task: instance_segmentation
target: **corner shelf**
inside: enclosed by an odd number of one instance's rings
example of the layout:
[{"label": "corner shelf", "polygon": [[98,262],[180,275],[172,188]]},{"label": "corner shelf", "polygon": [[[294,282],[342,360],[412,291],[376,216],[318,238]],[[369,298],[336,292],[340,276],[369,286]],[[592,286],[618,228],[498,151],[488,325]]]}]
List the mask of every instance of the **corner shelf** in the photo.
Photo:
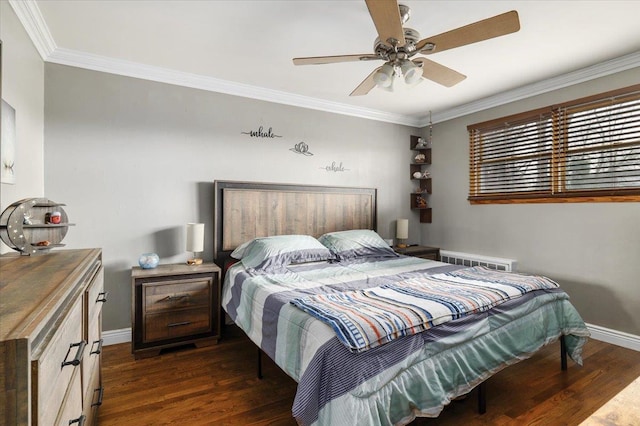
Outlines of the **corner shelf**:
[{"label": "corner shelf", "polygon": [[[432,161],[432,151],[430,147],[417,148],[419,136],[410,135],[410,150],[414,152],[414,160],[409,164],[410,172],[410,178],[416,187],[410,194],[410,206],[412,210],[418,210],[421,223],[432,223],[432,210],[428,205],[428,197],[432,192],[432,181],[431,177],[422,177],[418,178],[414,177],[415,172],[423,174],[426,171],[425,166],[429,166]],[[415,161],[415,157],[419,154],[424,154],[424,161]]]},{"label": "corner shelf", "polygon": [[[55,203],[45,198],[27,198],[14,203],[5,209],[0,216],[0,239],[8,246],[24,255],[34,255],[46,253],[52,248],[65,246],[61,242],[66,235],[69,227],[76,224],[69,223],[67,215],[63,208],[64,204]],[[53,212],[60,212],[60,223],[45,223],[48,215]],[[25,217],[36,223],[25,224]]]}]

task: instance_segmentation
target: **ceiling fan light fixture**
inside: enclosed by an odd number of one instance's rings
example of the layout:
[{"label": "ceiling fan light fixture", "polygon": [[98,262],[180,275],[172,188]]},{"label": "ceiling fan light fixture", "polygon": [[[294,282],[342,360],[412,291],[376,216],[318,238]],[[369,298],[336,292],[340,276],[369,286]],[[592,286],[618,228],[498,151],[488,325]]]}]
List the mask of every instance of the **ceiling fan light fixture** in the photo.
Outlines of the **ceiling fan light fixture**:
[{"label": "ceiling fan light fixture", "polygon": [[412,86],[418,84],[421,80],[423,73],[423,69],[410,60],[406,60],[400,67],[406,84]]},{"label": "ceiling fan light fixture", "polygon": [[375,74],[373,78],[376,85],[381,88],[391,88],[393,83],[394,75],[394,69],[392,65],[386,62]]}]

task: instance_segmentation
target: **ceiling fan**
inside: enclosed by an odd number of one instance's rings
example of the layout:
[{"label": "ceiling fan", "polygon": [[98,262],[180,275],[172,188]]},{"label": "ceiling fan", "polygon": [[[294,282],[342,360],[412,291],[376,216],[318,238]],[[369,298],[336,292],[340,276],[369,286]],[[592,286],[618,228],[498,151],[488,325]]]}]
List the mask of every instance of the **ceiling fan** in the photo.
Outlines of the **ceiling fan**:
[{"label": "ceiling fan", "polygon": [[454,70],[423,57],[412,58],[417,54],[428,55],[516,32],[521,28],[517,11],[511,11],[433,36],[421,39],[418,31],[404,26],[410,16],[410,7],[397,3],[397,0],[365,0],[378,34],[374,44],[374,54],[364,54],[294,58],[294,65],[326,64],[342,62],[378,60],[386,61],[383,65],[375,69],[349,96],[367,95],[375,86],[392,91],[395,80],[402,78],[407,85],[414,85],[420,82],[423,77],[445,86],[450,87],[464,80],[466,76]]}]

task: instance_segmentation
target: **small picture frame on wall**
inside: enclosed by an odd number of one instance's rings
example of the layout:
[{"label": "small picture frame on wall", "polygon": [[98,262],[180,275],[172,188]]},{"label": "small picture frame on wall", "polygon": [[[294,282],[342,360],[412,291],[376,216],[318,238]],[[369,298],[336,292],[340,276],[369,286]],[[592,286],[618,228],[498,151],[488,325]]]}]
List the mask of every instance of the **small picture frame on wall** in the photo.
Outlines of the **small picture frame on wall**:
[{"label": "small picture frame on wall", "polygon": [[15,120],[16,114],[14,108],[2,99],[0,107],[0,182],[6,184],[15,184],[16,180],[15,148],[16,142],[16,133]]}]

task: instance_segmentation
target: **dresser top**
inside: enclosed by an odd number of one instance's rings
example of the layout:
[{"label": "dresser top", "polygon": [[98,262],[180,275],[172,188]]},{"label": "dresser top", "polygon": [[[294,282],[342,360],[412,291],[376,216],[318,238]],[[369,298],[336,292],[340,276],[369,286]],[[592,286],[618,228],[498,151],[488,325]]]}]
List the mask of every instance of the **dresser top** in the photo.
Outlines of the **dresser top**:
[{"label": "dresser top", "polygon": [[0,342],[15,339],[33,339],[41,329],[65,303],[83,291],[79,285],[88,274],[92,275],[101,265],[101,249],[79,249],[77,250],[57,250],[43,255],[33,256],[22,256],[16,253],[0,256]]}]

